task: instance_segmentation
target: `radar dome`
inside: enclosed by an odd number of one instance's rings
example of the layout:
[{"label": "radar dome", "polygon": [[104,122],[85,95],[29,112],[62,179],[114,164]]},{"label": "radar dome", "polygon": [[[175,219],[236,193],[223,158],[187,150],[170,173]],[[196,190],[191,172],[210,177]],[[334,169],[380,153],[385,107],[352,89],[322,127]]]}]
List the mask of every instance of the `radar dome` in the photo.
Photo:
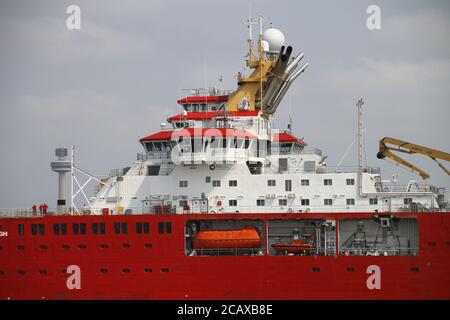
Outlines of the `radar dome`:
[{"label": "radar dome", "polygon": [[284,44],[285,42],[285,38],[283,34],[280,30],[273,28],[269,28],[263,32],[263,40],[267,41],[269,45],[269,52],[279,52],[281,48]]}]

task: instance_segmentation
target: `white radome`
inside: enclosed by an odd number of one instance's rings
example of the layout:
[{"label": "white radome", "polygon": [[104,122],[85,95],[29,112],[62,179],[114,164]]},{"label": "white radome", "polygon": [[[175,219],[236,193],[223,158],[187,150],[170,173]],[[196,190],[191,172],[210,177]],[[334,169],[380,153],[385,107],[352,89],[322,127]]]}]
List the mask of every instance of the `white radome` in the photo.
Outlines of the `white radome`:
[{"label": "white radome", "polygon": [[285,42],[285,38],[283,34],[280,30],[273,28],[268,28],[270,29],[266,29],[263,33],[263,40],[267,41],[269,45],[269,52],[279,52],[281,48],[284,44]]}]

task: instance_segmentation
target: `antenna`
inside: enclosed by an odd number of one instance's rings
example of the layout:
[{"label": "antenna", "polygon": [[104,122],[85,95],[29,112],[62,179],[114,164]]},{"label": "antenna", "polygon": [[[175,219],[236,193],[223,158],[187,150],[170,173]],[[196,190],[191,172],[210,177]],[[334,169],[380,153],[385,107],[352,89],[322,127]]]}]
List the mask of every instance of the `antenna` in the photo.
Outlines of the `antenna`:
[{"label": "antenna", "polygon": [[356,104],[358,112],[358,137],[358,166],[360,173],[364,168],[365,170],[365,167],[363,163],[363,159],[365,158],[364,151],[364,145],[363,147],[364,141],[364,133],[362,123],[362,106],[364,105],[364,101],[361,97],[357,102]]}]

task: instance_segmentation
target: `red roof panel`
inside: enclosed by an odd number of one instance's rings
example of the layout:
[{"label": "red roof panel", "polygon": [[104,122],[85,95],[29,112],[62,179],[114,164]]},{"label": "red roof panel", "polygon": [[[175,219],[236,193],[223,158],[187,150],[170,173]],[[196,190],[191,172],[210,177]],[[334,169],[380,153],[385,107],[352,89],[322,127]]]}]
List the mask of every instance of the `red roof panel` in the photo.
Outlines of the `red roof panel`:
[{"label": "red roof panel", "polygon": [[228,101],[228,95],[224,95],[220,96],[189,96],[178,100],[177,103],[181,104],[194,103],[217,103],[224,102]]},{"label": "red roof panel", "polygon": [[[169,118],[168,117],[168,121],[195,120],[210,120],[216,117],[223,117],[224,115],[223,111],[211,111],[209,112],[187,112],[187,116],[183,116],[183,114],[178,114]],[[231,112],[227,112],[227,116],[230,117],[253,116],[257,116],[259,112],[257,111],[229,111]]]},{"label": "red roof panel", "polygon": [[213,137],[219,138],[222,137],[228,137],[245,138],[254,139],[257,137],[250,133],[245,130],[241,129],[221,128],[188,128],[186,129],[162,131],[142,138],[141,137],[140,142],[151,141],[170,140],[178,138],[177,137],[187,136],[196,137],[194,136]]},{"label": "red roof panel", "polygon": [[276,134],[275,133],[273,140],[275,142],[297,142],[305,146],[308,144],[302,139],[300,139],[294,136],[289,133],[285,132],[281,132]]}]

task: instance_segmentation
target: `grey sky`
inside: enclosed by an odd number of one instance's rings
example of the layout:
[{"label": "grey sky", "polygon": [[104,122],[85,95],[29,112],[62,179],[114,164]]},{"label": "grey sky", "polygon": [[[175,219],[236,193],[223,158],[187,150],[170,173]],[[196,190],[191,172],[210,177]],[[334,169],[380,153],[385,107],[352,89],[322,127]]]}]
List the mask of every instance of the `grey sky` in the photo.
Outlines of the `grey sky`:
[{"label": "grey sky", "polygon": [[[248,1],[0,1],[0,149],[0,207],[27,207],[44,201],[53,206],[56,202],[57,176],[49,168],[55,146],[76,144],[78,166],[96,174],[107,174],[110,169],[128,166],[141,150],[138,137],[157,131],[165,117],[180,112],[176,100],[183,94],[180,89],[218,85],[218,76],[223,75],[223,88],[235,89],[235,74],[243,69],[247,31],[242,22],[248,14]],[[355,102],[360,97],[365,98],[364,119],[367,136],[367,157],[369,165],[382,167],[386,179],[394,172],[399,172],[404,185],[411,179],[421,181],[420,177],[375,157],[379,138],[391,136],[446,151],[450,150],[449,130],[450,108],[450,1],[355,1],[251,1],[253,15],[261,13],[266,20],[282,30],[295,52],[303,51],[310,66],[290,89],[291,111],[294,122],[294,132],[312,145],[323,149],[329,156],[328,165],[336,165],[355,136],[356,122]],[[418,157],[407,157],[432,175],[428,183],[450,188],[450,180],[431,160]],[[77,31],[66,30],[66,7],[75,3],[81,7],[82,29]],[[381,31],[369,31],[366,27],[366,7],[374,3],[381,7]],[[286,128],[289,98],[285,98],[276,116],[276,124],[281,128]],[[351,165],[357,163],[354,147],[343,164]]]}]

